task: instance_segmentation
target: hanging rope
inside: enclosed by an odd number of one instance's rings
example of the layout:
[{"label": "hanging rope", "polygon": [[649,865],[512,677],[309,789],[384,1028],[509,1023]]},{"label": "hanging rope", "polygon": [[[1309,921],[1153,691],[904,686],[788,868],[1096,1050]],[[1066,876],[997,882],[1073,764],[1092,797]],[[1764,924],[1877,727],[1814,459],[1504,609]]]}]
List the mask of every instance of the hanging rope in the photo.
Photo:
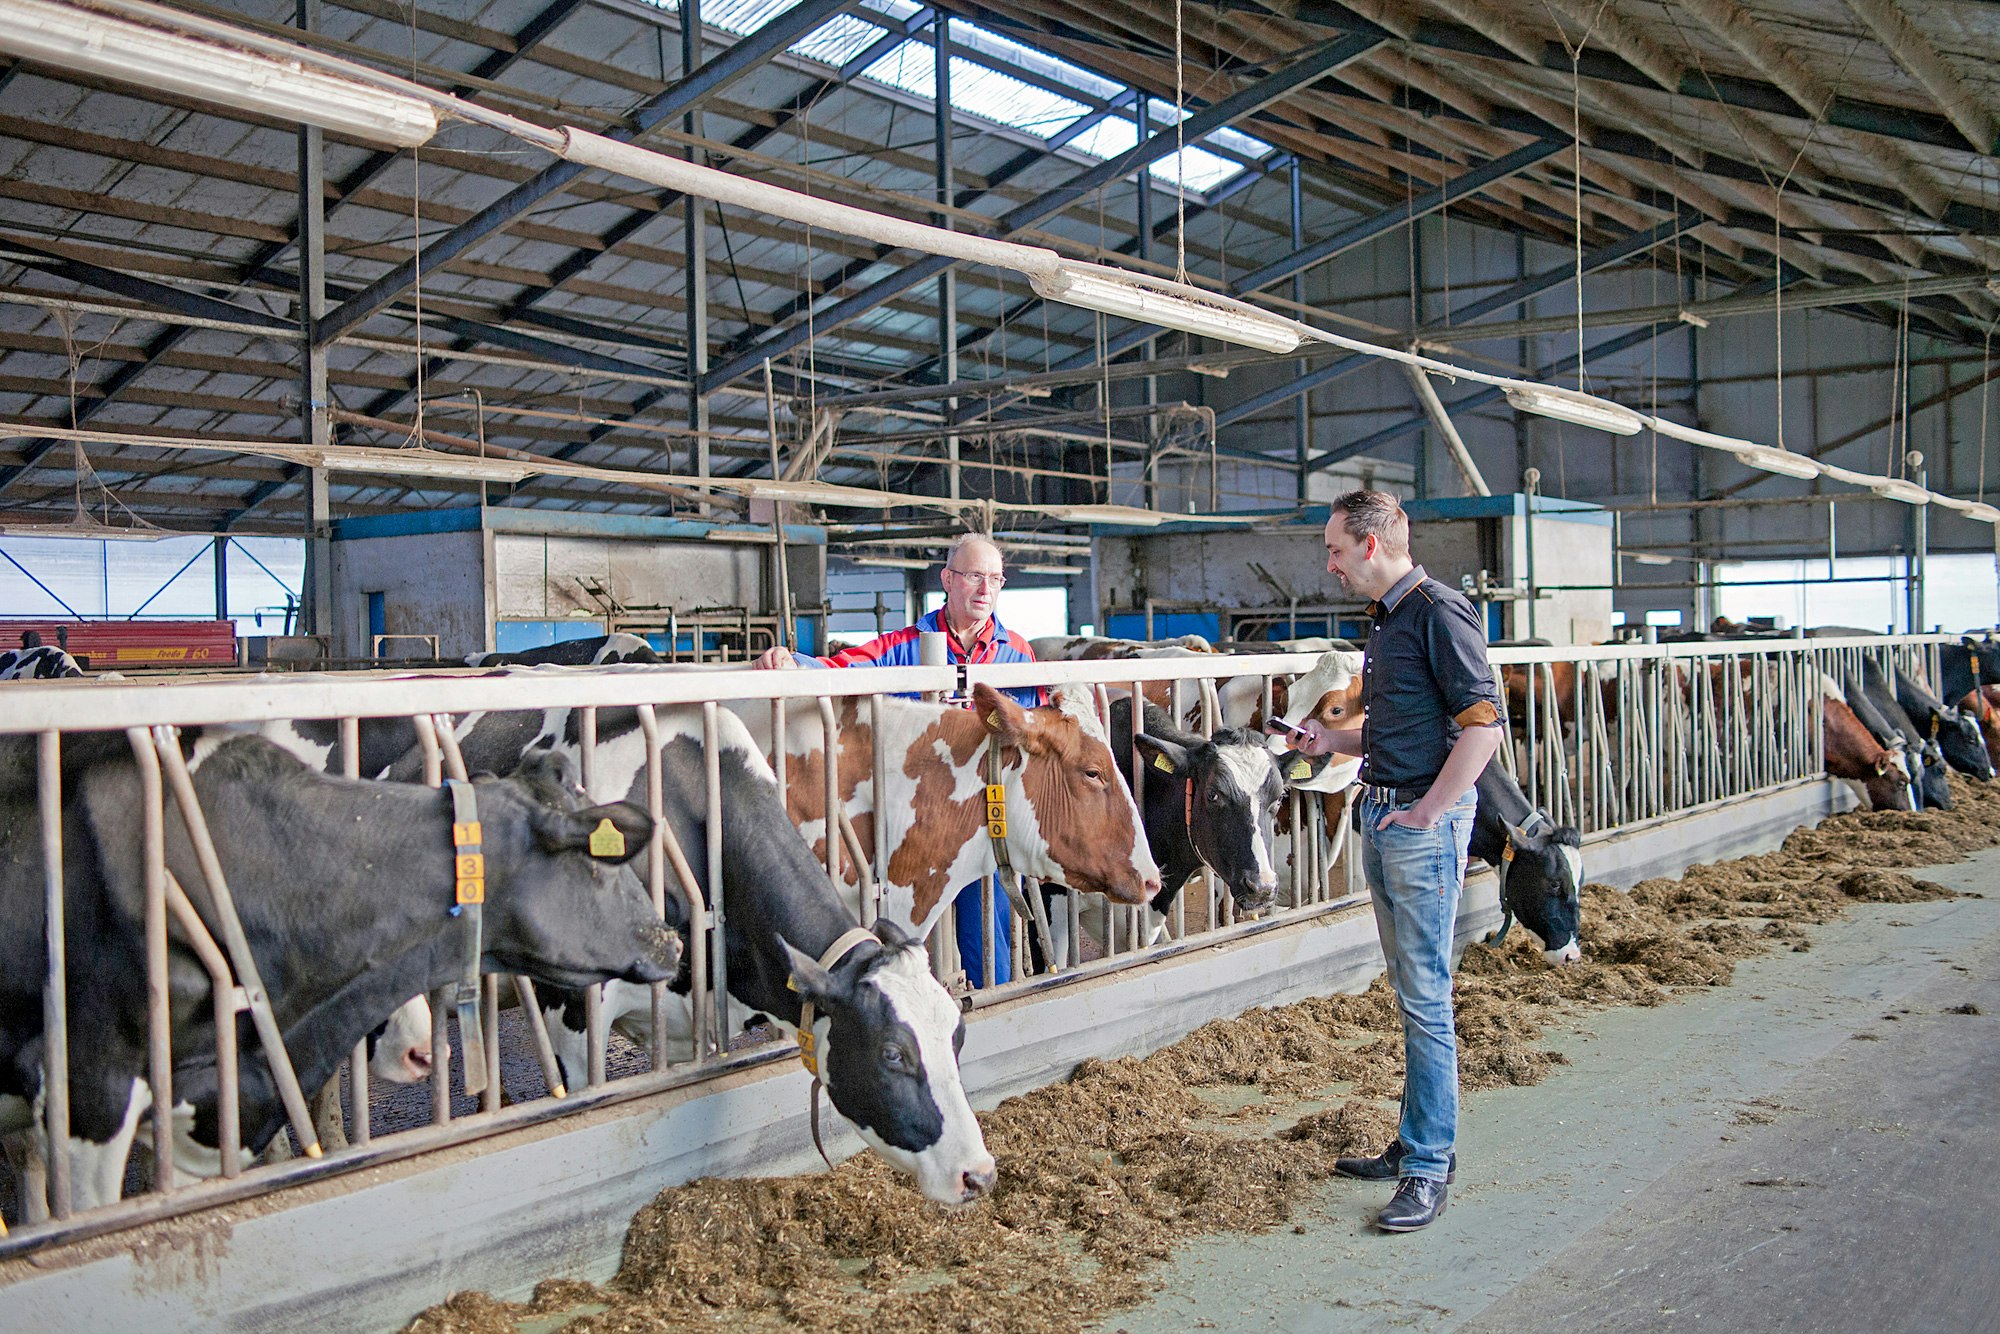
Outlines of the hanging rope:
[{"label": "hanging rope", "polygon": [[1185,284],[1190,282],[1186,262],[1185,151],[1185,64],[1183,10],[1183,0],[1175,0],[1174,18],[1175,28],[1175,104],[1176,126],[1175,189],[1176,211],[1176,281]]}]

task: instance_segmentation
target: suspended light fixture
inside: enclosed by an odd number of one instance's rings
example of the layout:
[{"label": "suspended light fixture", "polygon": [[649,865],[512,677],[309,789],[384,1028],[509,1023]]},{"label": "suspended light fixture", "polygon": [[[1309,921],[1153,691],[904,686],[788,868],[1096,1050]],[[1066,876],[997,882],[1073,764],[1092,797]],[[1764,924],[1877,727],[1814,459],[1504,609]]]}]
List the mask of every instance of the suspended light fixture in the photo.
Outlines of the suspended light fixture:
[{"label": "suspended light fixture", "polygon": [[1804,479],[1820,476],[1821,468],[1817,461],[1784,449],[1745,442],[1743,447],[1734,451],[1736,457],[1746,465],[1776,474]]},{"label": "suspended light fixture", "polygon": [[120,83],[291,121],[303,121],[368,143],[411,148],[427,142],[438,131],[439,113],[428,102],[309,66],[302,61],[249,50],[225,38],[188,35],[191,16],[134,0],[121,0],[114,15],[41,0],[0,0],[0,50],[62,71],[87,72]]},{"label": "suspended light fixture", "polygon": [[1642,420],[1639,414],[1614,403],[1570,391],[1547,386],[1522,385],[1505,388],[1506,400],[1517,410],[1619,435],[1633,435],[1641,429]]},{"label": "suspended light fixture", "polygon": [[1041,297],[1124,318],[1277,353],[1288,353],[1297,348],[1302,338],[1294,323],[1246,304],[1205,298],[1189,289],[1156,287],[1144,276],[1102,266],[1064,262],[1051,274],[1030,274],[1032,289]]},{"label": "suspended light fixture", "polygon": [[940,563],[914,558],[881,556],[850,557],[851,563],[862,567],[922,570],[929,570]]},{"label": "suspended light fixture", "polygon": [[1912,482],[1897,478],[1881,478],[1870,482],[1870,489],[1878,496],[1914,505],[1927,505],[1931,499],[1931,493],[1926,489]]},{"label": "suspended light fixture", "polygon": [[[693,485],[721,484],[726,489],[735,490],[752,499],[801,504],[813,504],[882,509],[908,503],[908,499],[890,492],[809,481],[791,481],[714,479],[693,479]],[[689,479],[681,478],[682,484],[688,484]]]}]

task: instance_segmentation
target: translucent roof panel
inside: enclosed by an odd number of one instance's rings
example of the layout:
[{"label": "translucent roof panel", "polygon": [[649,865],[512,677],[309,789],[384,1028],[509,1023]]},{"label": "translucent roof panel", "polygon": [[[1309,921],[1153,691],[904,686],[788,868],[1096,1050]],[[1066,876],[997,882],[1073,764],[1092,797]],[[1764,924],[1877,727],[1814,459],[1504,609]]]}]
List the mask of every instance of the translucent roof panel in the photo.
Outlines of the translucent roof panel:
[{"label": "translucent roof panel", "polygon": [[1124,86],[1116,81],[1014,40],[967,22],[960,21],[953,24],[952,37],[955,43],[1099,99],[1108,100],[1124,92]]},{"label": "translucent roof panel", "polygon": [[789,49],[794,54],[838,67],[861,52],[885,34],[883,29],[850,15],[838,15],[802,38]]},{"label": "translucent roof panel", "polygon": [[[951,66],[953,109],[1045,138],[1067,126],[1091,110],[1086,105],[962,57],[953,56]],[[908,40],[864,70],[864,76],[919,96],[929,97],[935,92],[934,49],[927,43]]]},{"label": "translucent roof panel", "polygon": [[1135,147],[1138,141],[1136,123],[1124,115],[1111,115],[1105,117],[1070,140],[1068,146],[1100,159],[1108,159],[1126,152]]},{"label": "translucent roof panel", "polygon": [[1151,170],[1156,181],[1177,186],[1187,192],[1205,193],[1245,170],[1243,164],[1208,151],[1196,145],[1189,145],[1178,152],[1165,156],[1151,166]]}]

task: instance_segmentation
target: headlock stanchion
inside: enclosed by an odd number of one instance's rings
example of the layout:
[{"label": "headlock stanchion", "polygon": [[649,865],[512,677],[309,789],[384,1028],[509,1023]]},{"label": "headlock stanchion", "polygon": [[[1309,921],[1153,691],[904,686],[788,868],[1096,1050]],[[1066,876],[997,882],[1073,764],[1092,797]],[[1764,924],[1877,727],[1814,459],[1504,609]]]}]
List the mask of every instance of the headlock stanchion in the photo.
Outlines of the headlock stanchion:
[{"label": "headlock stanchion", "polygon": [[[139,685],[114,680],[59,684],[0,695],[0,733],[34,739],[48,973],[43,982],[43,1134],[54,1152],[26,1187],[0,1257],[357,1166],[370,1165],[721,1076],[772,1057],[781,1047],[733,1052],[724,860],[722,701],[768,701],[774,738],[787,737],[786,710],[814,709],[825,756],[838,756],[846,716],[872,732],[872,745],[848,735],[848,762],[825,762],[809,781],[825,787],[824,865],[844,891],[852,857],[857,931],[885,910],[890,848],[880,813],[910,799],[902,754],[889,752],[886,695],[949,692],[961,681],[951,668],[920,667],[815,673],[603,668],[517,674],[332,677]],[[352,1126],[347,1145],[320,1160],[252,1168],[239,1161],[237,1016],[249,1012],[293,1131],[311,1155],[319,1146],[184,761],[179,726],[337,720],[339,773],[360,778],[363,726],[409,723],[426,783],[452,781],[452,825],[482,825],[457,732],[496,712],[571,710],[585,775],[608,779],[612,743],[599,754],[598,726],[631,709],[645,746],[643,798],[654,824],[642,871],[657,914],[678,894],[688,922],[683,982],[651,986],[649,1049],[621,1055],[608,1079],[603,1014],[588,1022],[589,1069],[563,1072],[533,984],[515,977],[521,1024],[507,1031],[539,1064],[551,1096],[500,1106],[502,1042],[497,987],[479,976],[475,946],[459,939],[461,974],[433,1006],[433,1124],[373,1134],[365,1041],[347,1059]],[[1503,754],[1545,818],[1596,841],[1813,781],[1824,773],[1820,675],[1857,675],[1865,662],[1935,681],[1937,637],[1495,648],[1490,654],[1505,695],[1515,701]],[[131,826],[144,860],[147,1058],[154,1165],[146,1193],[78,1213],[69,1152],[70,969],[84,964],[64,932],[62,732],[81,716],[96,730],[124,731],[137,767],[141,809]],[[1323,828],[1321,793],[1291,790],[1289,832],[1278,835],[1279,903],[1246,921],[1206,872],[1175,900],[1159,943],[1148,940],[1160,916],[1149,907],[1103,909],[1070,891],[1055,914],[1025,878],[1012,938],[993,939],[988,888],[985,962],[1019,961],[1014,980],[961,998],[972,1009],[1088,982],[1115,970],[1167,967],[1186,950],[1350,912],[1358,903],[1353,850]],[[1169,707],[1176,726],[1203,734],[1272,714],[1275,683],[1297,682],[1320,661],[1311,653],[992,665],[964,669],[963,684],[1007,689],[1068,683],[1089,689],[1108,728],[1112,693],[1129,693],[1140,730],[1144,692],[1180,689],[1194,708]],[[174,1166],[170,939],[192,953],[212,990],[222,1181],[195,1181]],[[1024,867],[1021,837],[1036,825],[1014,802],[997,746],[982,765],[985,835],[1003,869]],[[465,1087],[482,1091],[480,1112],[452,1119],[448,1017],[457,1012]],[[467,860],[438,909],[483,915],[481,870]],[[179,884],[167,863],[169,791],[200,875]],[[864,836],[840,807],[863,762],[876,816]],[[498,844],[487,827],[454,829],[455,856],[484,858]],[[1148,771],[1135,744],[1128,783],[1135,802],[1166,776]],[[1052,949],[1043,975],[1026,968],[1030,932]],[[768,757],[782,793],[793,768],[780,744]],[[700,812],[703,847],[682,846],[692,813]],[[1198,813],[1187,787],[1176,806],[1184,823]],[[814,1060],[809,1016],[800,1055]],[[934,941],[934,961],[952,957],[950,944]]]}]

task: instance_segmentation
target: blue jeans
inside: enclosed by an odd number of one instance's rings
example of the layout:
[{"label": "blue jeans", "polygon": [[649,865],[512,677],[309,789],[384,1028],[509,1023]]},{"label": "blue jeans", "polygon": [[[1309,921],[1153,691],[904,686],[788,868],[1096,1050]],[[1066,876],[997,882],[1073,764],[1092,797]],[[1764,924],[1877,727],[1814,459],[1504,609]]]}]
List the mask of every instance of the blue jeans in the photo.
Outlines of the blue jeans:
[{"label": "blue jeans", "polygon": [[1458,1106],[1458,1076],[1452,992],[1451,952],[1477,798],[1476,791],[1469,791],[1428,831],[1399,825],[1377,831],[1375,826],[1391,809],[1407,809],[1410,803],[1393,806],[1371,797],[1362,801],[1358,814],[1364,874],[1370,890],[1389,981],[1403,1015],[1406,1071],[1399,1135],[1403,1150],[1400,1174],[1444,1181],[1455,1140]]},{"label": "blue jeans", "polygon": [[[975,989],[988,985],[984,976],[984,946],[980,929],[980,898],[983,881],[976,881],[960,890],[955,900],[955,929],[960,958],[969,981]],[[992,938],[994,943],[995,971],[993,986],[1011,981],[1011,901],[996,879],[993,884],[993,909]]]}]

